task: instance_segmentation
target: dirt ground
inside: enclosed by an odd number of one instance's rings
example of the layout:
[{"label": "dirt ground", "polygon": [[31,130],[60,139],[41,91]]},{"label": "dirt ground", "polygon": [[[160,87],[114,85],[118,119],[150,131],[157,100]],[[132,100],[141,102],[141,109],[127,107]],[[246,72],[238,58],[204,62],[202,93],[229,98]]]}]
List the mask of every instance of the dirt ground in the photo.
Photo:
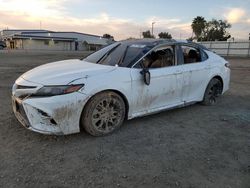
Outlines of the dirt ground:
[{"label": "dirt ground", "polygon": [[232,78],[230,91],[220,98],[219,103],[215,106],[209,107],[198,104],[145,117],[125,122],[121,129],[113,134],[105,137],[96,138],[85,133],[81,133],[68,136],[46,136],[26,130],[17,121],[12,113],[11,102],[11,87],[15,80],[24,72],[38,65],[57,60],[82,57],[83,53],[60,53],[54,54],[24,52],[20,53],[0,53],[0,187],[104,187],[164,187],[202,188],[206,187],[217,188],[250,188],[250,59],[229,59],[232,66]]}]

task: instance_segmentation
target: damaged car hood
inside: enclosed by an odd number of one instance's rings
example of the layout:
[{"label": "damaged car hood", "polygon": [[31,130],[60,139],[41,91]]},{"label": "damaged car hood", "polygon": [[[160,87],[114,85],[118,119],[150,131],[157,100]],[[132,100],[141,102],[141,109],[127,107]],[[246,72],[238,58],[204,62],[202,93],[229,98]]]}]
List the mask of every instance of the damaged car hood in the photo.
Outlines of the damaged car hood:
[{"label": "damaged car hood", "polygon": [[77,59],[73,59],[71,60],[67,60],[50,63],[37,67],[23,74],[21,77],[26,80],[31,82],[40,84],[45,85],[66,85],[75,80],[85,77],[89,77],[95,75],[99,75],[103,73],[109,72],[115,69],[117,67],[101,65],[99,64],[89,63],[85,61]]}]

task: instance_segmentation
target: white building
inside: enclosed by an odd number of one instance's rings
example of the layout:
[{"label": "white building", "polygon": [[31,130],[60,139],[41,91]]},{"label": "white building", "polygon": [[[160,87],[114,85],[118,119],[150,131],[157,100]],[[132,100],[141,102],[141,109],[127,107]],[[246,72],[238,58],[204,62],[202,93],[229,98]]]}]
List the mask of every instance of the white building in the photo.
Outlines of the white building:
[{"label": "white building", "polygon": [[62,50],[66,51],[97,50],[106,45],[110,44],[112,41],[109,40],[100,36],[82,33],[74,32],[57,32],[45,30],[4,30],[0,32],[1,38],[6,42],[7,48],[12,49],[36,50]]}]

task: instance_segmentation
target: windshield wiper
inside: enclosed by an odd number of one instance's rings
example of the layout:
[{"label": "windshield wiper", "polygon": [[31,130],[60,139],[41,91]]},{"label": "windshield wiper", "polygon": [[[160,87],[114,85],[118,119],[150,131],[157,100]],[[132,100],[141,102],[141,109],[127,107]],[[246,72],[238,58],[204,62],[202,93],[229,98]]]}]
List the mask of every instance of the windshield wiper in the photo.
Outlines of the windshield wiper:
[{"label": "windshield wiper", "polygon": [[100,63],[100,62],[105,60],[117,47],[121,45],[121,43],[119,43],[119,44],[115,46],[111,49],[109,50],[111,51],[109,51],[100,58],[96,63],[96,64]]}]

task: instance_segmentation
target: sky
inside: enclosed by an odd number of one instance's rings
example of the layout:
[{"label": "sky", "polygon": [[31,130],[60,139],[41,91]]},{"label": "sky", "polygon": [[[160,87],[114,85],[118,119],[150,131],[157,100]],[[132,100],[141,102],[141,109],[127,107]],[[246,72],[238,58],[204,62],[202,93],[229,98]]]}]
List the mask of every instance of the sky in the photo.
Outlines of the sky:
[{"label": "sky", "polygon": [[250,31],[250,0],[211,0],[207,1],[195,0],[116,0],[0,0],[0,30],[8,28],[9,29],[43,29],[57,31],[74,31],[98,35],[102,35],[108,33],[114,36],[116,40],[126,39],[130,37],[136,38],[140,38],[142,31],[151,30],[152,22],[155,22],[154,27],[154,36],[161,32],[169,32],[175,39],[185,39],[192,36],[191,22],[197,16],[203,16],[208,21],[213,18],[218,19],[227,20],[233,25],[229,31],[235,39],[248,39]]}]

